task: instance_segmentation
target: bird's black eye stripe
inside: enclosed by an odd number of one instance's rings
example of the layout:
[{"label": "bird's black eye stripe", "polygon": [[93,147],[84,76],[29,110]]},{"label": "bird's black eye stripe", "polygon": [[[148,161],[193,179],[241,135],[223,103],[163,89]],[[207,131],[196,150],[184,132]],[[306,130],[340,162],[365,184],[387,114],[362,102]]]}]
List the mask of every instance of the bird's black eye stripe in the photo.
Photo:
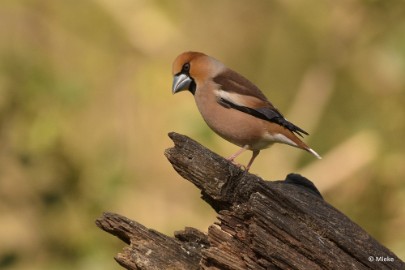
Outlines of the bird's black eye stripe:
[{"label": "bird's black eye stripe", "polygon": [[182,68],[182,71],[180,72],[188,74],[190,69],[190,64],[189,63],[185,63]]}]

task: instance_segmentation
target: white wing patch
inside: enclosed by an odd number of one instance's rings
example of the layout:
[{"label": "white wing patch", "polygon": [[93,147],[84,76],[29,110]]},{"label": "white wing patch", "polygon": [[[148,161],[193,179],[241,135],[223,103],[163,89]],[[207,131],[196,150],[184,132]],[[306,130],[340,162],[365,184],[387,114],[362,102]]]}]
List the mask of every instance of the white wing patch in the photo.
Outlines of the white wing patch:
[{"label": "white wing patch", "polygon": [[233,92],[229,92],[221,89],[215,90],[216,97],[218,97],[224,99],[231,102],[236,105],[241,106],[247,106],[246,102],[244,102],[244,99],[247,97]]}]

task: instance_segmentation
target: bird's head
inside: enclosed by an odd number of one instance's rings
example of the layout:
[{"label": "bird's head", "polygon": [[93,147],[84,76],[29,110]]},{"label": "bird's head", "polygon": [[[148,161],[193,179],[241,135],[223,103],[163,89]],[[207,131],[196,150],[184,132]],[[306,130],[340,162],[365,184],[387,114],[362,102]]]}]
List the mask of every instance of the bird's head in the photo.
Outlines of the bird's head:
[{"label": "bird's head", "polygon": [[200,83],[202,83],[215,74],[219,67],[223,66],[220,62],[211,57],[199,52],[185,52],[176,57],[172,67],[173,79],[172,92],[174,94],[181,91],[188,90],[193,94],[195,93],[197,85]]}]

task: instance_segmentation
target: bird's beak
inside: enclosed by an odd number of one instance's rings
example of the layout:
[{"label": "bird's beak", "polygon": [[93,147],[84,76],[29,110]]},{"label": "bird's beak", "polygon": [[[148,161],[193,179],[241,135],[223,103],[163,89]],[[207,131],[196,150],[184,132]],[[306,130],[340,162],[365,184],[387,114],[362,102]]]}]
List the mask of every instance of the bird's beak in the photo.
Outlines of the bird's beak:
[{"label": "bird's beak", "polygon": [[173,80],[172,91],[173,94],[184,90],[188,90],[192,80],[188,75],[184,74],[181,74],[174,76]]}]

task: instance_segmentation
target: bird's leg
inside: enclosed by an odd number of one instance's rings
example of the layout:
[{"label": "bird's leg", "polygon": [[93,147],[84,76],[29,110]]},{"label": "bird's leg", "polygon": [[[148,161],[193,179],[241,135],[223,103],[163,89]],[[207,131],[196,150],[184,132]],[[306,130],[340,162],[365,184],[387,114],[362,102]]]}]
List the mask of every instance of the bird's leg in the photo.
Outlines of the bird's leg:
[{"label": "bird's leg", "polygon": [[248,146],[249,145],[246,145],[240,149],[234,154],[227,158],[227,160],[233,162],[235,158],[245,151],[247,150]]},{"label": "bird's leg", "polygon": [[246,168],[246,172],[249,171],[250,168],[253,162],[260,152],[260,150],[253,150],[253,153],[251,158]]}]

